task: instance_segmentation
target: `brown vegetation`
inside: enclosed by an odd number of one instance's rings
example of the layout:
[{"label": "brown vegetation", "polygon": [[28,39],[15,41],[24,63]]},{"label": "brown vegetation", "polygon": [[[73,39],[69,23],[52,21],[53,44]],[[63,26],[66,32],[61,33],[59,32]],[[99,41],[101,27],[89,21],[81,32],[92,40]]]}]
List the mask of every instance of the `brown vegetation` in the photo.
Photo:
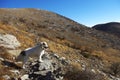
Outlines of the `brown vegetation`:
[{"label": "brown vegetation", "polygon": [[[119,62],[120,60],[120,53],[119,55],[120,49],[120,38],[114,36],[109,34],[94,30],[94,29],[87,28],[86,26],[79,24],[63,16],[50,12],[41,10],[31,9],[0,9],[0,34],[11,34],[17,37],[17,38],[20,42],[22,44],[20,48],[18,49],[24,49],[28,47],[30,47],[36,44],[37,42],[44,41],[48,42],[50,48],[50,52],[51,51],[58,54],[60,56],[62,56],[71,61],[72,64],[71,65],[73,70],[68,71],[67,75],[66,76],[66,80],[80,80],[80,76],[81,78],[81,80],[88,80],[88,78],[93,77],[91,80],[104,80],[102,76],[100,79],[96,79],[101,76],[102,75],[91,73],[93,72],[86,71],[82,72],[81,69],[81,64],[80,62],[74,63],[76,60],[84,60],[89,66],[94,65],[95,61],[93,64],[92,60],[94,57],[94,61],[97,60],[98,60],[104,64],[105,65],[110,65],[113,63]],[[8,55],[0,53],[0,57],[7,58]],[[2,66],[0,69],[4,70]],[[3,50],[2,47],[0,50]],[[1,52],[5,52],[6,53],[7,52],[3,51]],[[98,76],[98,77],[94,77],[94,76]],[[5,74],[7,73],[2,73]]]}]

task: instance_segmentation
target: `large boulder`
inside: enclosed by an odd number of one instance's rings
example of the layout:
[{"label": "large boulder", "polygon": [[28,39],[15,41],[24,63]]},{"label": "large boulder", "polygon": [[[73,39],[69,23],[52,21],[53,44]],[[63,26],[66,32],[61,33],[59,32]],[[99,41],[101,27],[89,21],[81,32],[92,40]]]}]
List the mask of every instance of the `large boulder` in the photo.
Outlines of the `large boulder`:
[{"label": "large boulder", "polygon": [[14,49],[20,46],[21,45],[19,41],[18,41],[16,37],[10,34],[7,34],[3,35],[5,34],[0,34],[0,46],[2,46],[6,48]]}]

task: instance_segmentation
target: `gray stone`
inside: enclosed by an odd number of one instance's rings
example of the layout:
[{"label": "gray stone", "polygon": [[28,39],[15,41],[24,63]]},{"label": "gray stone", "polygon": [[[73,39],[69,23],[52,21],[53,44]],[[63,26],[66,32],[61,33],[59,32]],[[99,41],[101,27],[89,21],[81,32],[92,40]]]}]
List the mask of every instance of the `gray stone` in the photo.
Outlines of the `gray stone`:
[{"label": "gray stone", "polygon": [[14,49],[20,46],[21,45],[19,41],[18,41],[16,37],[10,34],[4,34],[6,35],[0,34],[0,46],[2,46],[6,48]]},{"label": "gray stone", "polygon": [[4,75],[3,78],[7,80],[10,80],[10,76],[6,75]]},{"label": "gray stone", "polygon": [[26,74],[22,76],[21,79],[22,80],[29,80],[29,76],[30,75]]},{"label": "gray stone", "polygon": [[[63,68],[63,65],[61,61],[59,60],[61,59],[56,59],[56,56],[55,58],[53,54],[52,56],[48,54],[45,56],[45,59],[43,56],[43,62],[36,61],[30,62],[26,62],[28,63],[24,65],[26,66],[25,69],[26,71],[30,80],[63,80],[63,78],[64,72],[62,68]],[[46,58],[47,56],[49,58]],[[51,58],[51,60],[48,59]]]},{"label": "gray stone", "polygon": [[10,70],[10,72],[11,72],[18,75],[19,74],[21,73],[17,70]]},{"label": "gray stone", "polygon": [[4,59],[0,57],[0,61],[4,61]]}]

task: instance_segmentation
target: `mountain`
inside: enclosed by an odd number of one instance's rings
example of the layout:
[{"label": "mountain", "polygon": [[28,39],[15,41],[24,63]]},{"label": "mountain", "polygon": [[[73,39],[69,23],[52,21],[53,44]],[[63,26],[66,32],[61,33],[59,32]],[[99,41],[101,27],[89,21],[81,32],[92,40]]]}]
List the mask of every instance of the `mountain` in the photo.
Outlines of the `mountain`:
[{"label": "mountain", "polygon": [[112,34],[116,36],[120,37],[120,23],[116,22],[111,22],[109,23],[103,24],[99,24],[92,27],[97,30],[98,30]]},{"label": "mountain", "polygon": [[[38,42],[45,41],[48,43],[50,49],[49,49],[48,53],[52,53],[57,55],[61,57],[66,60],[69,64],[65,67],[66,73],[64,76],[64,80],[77,80],[81,78],[81,80],[108,80],[112,78],[110,76],[115,79],[120,76],[119,73],[119,67],[115,67],[120,65],[120,53],[119,55],[120,49],[120,38],[117,37],[113,35],[90,28],[82,24],[76,22],[66,17],[53,12],[42,10],[33,9],[29,9],[25,8],[27,9],[0,9],[0,37],[0,42],[6,42],[4,38],[2,36],[10,35],[15,36],[18,41],[19,41],[20,45],[14,49],[3,46],[3,43],[0,43],[1,49],[0,48],[1,52],[0,55],[1,59],[0,60],[7,59],[5,60],[12,61],[14,64],[15,62],[13,58],[19,54],[21,50],[23,50],[29,47],[31,47],[38,43]],[[11,69],[16,70],[16,68],[14,69],[15,68],[8,66],[7,69],[1,60],[0,64],[0,69],[1,71],[6,70],[6,72],[4,73],[0,73],[2,77],[6,75],[10,76],[12,78],[16,76],[17,77],[19,76],[10,72]],[[26,74],[20,72],[21,76],[22,75]],[[7,44],[9,42],[9,38],[8,40]],[[114,71],[113,67],[114,68],[116,69]],[[96,76],[98,77],[93,77]]]}]

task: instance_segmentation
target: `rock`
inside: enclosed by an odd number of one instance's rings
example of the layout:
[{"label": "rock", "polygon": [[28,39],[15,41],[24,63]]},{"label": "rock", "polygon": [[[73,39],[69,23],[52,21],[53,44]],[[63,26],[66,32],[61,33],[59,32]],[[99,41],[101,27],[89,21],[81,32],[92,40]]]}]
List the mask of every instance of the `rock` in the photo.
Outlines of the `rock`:
[{"label": "rock", "polygon": [[43,57],[43,62],[35,61],[31,62],[27,62],[25,65],[25,71],[27,75],[28,73],[29,80],[63,80],[63,76],[65,73],[63,69],[64,65],[62,63],[59,59],[55,59],[57,58],[53,55],[47,54],[47,55]]},{"label": "rock", "polygon": [[113,80],[120,80],[120,78],[114,77],[116,76],[109,75],[110,79]]},{"label": "rock", "polygon": [[63,65],[68,65],[69,61],[67,61],[65,57],[63,57],[59,58],[59,59]]},{"label": "rock", "polygon": [[52,66],[49,66],[53,64],[51,64],[52,62],[48,60],[44,60],[44,63],[39,63],[39,70],[43,70],[46,69],[44,70],[52,69]]},{"label": "rock", "polygon": [[11,70],[9,71],[15,74],[19,75],[21,73],[17,70]]},{"label": "rock", "polygon": [[2,46],[6,48],[14,49],[20,46],[20,42],[16,39],[16,37],[10,34],[4,34],[6,35],[0,34],[0,46]]},{"label": "rock", "polygon": [[4,59],[0,57],[0,61],[4,61]]},{"label": "rock", "polygon": [[95,69],[91,69],[91,72],[96,73]]},{"label": "rock", "polygon": [[21,79],[22,80],[29,80],[29,76],[30,75],[26,74],[22,76]]},{"label": "rock", "polygon": [[10,76],[6,75],[5,75],[2,77],[6,80],[10,80]]},{"label": "rock", "polygon": [[56,54],[51,54],[51,56],[57,59],[61,58]]}]

